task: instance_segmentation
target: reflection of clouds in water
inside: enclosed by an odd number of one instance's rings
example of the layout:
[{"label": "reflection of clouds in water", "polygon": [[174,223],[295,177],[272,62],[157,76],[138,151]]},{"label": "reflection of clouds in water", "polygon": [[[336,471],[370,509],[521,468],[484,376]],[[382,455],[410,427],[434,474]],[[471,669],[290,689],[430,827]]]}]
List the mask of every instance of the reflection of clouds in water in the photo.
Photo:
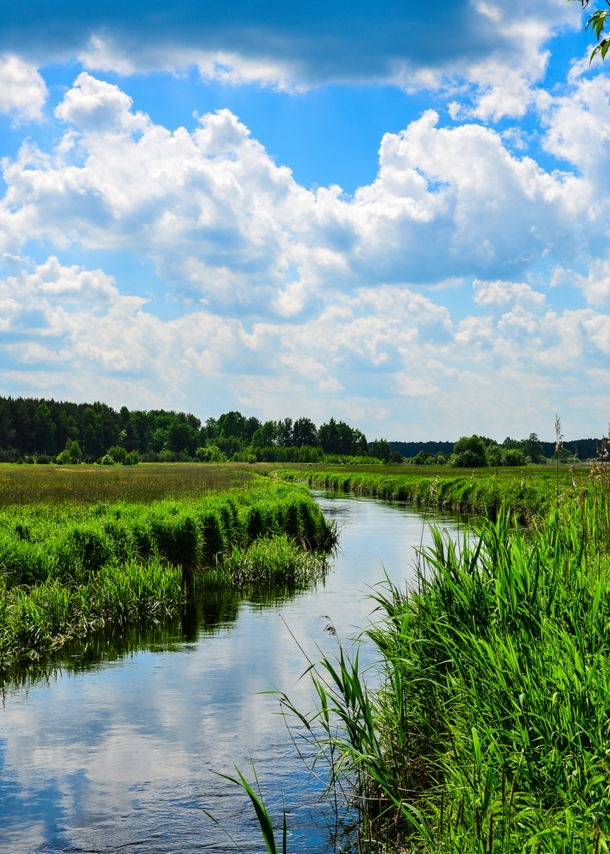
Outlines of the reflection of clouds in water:
[{"label": "reflection of clouds in water", "polygon": [[9,836],[7,852],[34,851],[47,844],[107,851],[140,839],[143,851],[188,850],[214,840],[222,849],[224,837],[201,812],[201,806],[228,818],[232,832],[249,834],[251,816],[240,793],[209,770],[231,772],[235,763],[245,770],[252,755],[267,793],[273,808],[280,808],[283,791],[293,812],[293,830],[308,851],[320,850],[321,840],[307,812],[317,795],[290,742],[274,696],[260,693],[275,688],[287,691],[300,709],[309,710],[314,702],[309,678],[299,680],[307,664],[291,633],[314,659],[319,658],[318,646],[331,654],[337,642],[324,633],[322,614],[330,614],[343,640],[355,633],[354,626],[365,626],[373,604],[365,598],[367,586],[382,579],[384,565],[396,580],[403,579],[422,536],[422,517],[380,503],[343,499],[323,500],[345,523],[335,569],[315,591],[285,601],[278,607],[242,606],[235,625],[176,652],[143,652],[88,672],[9,693],[0,715],[0,733],[4,751],[0,788],[0,804],[17,798],[23,807],[0,815],[0,835]]}]

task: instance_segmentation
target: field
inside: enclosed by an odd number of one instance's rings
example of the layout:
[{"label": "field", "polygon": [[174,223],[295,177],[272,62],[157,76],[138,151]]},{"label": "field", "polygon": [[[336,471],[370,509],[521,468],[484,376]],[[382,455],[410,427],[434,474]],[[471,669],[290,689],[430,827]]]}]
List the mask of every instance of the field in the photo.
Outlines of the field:
[{"label": "field", "polygon": [[84,505],[106,502],[124,501],[131,503],[143,503],[169,498],[193,498],[209,492],[216,492],[243,485],[252,479],[255,473],[249,466],[237,464],[157,464],[151,463],[134,466],[118,466],[76,465],[72,466],[0,464],[0,507],[15,505],[74,503]]},{"label": "field", "polygon": [[[135,478],[132,470],[108,475],[92,468],[59,477],[54,469],[45,469],[52,487],[43,493],[47,502],[5,504],[0,517],[0,664],[5,666],[24,656],[32,657],[109,623],[122,625],[146,618],[163,619],[180,610],[193,586],[300,585],[325,570],[324,554],[334,546],[335,534],[304,487],[271,482],[252,472],[241,472],[233,468],[206,471],[206,467],[148,467]],[[40,474],[35,467],[7,473],[15,495],[30,495]],[[97,495],[127,496],[132,500],[89,503],[88,482],[97,484]],[[158,495],[170,494],[174,497],[150,501],[142,497],[153,492]],[[151,484],[146,483],[146,471],[152,471]],[[243,486],[227,488],[237,480]],[[182,470],[189,476],[179,482]]]}]

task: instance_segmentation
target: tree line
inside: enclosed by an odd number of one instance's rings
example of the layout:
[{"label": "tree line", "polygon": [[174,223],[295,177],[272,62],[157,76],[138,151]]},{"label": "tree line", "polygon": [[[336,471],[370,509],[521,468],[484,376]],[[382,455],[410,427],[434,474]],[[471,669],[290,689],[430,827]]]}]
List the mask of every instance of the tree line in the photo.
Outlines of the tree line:
[{"label": "tree line", "polygon": [[381,438],[369,443],[362,431],[334,418],[319,426],[307,417],[264,422],[234,410],[203,422],[193,414],[166,410],[130,410],[124,406],[118,411],[101,402],[79,404],[49,399],[0,397],[0,462],[54,462],[64,463],[91,462],[134,464],[140,461],[185,461],[218,462],[229,460],[252,462],[402,462],[403,458],[418,465],[446,463],[469,467],[477,465],[521,465],[527,462],[539,463],[549,458],[595,458],[600,440],[588,439],[567,443],[557,452],[554,443],[540,441],[535,433],[523,440],[505,439],[501,445],[486,437],[463,437],[457,442],[390,442]]},{"label": "tree line", "polygon": [[[476,435],[462,437],[453,445],[449,454],[444,446],[442,451],[432,447],[436,444],[446,446],[448,443],[420,443],[428,448],[420,447],[415,455],[408,461],[416,465],[440,465],[445,464],[460,468],[472,468],[490,466],[520,466],[528,464],[543,464],[550,460],[565,462],[572,460],[584,460],[597,458],[605,445],[605,440],[587,439],[570,442],[542,442],[534,432],[525,439],[518,440],[507,437],[501,444],[492,439]],[[389,443],[392,447],[396,444],[403,445],[407,443]]]},{"label": "tree line", "polygon": [[[92,462],[133,464],[141,461],[203,461],[219,462],[227,459],[249,461],[324,462],[333,458],[370,459],[369,446],[365,434],[344,422],[333,418],[318,427],[308,418],[261,421],[234,411],[202,421],[191,413],[163,410],[130,410],[124,406],[118,411],[101,402],[79,404],[45,399],[0,397],[0,462],[57,462],[61,463]],[[390,456],[389,444],[381,439],[381,451]]]}]

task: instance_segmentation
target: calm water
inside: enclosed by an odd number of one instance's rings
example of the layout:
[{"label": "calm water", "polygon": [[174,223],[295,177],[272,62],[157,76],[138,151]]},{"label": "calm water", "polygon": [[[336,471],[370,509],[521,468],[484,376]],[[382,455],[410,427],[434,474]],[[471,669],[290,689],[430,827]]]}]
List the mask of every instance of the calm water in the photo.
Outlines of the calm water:
[{"label": "calm water", "polygon": [[[282,796],[289,811],[290,851],[323,853],[335,851],[331,815],[316,803],[322,786],[310,777],[297,756],[273,695],[263,693],[275,688],[287,692],[304,711],[313,706],[309,678],[300,679],[307,663],[292,635],[312,658],[333,650],[336,642],[325,629],[330,618],[343,641],[353,637],[369,620],[373,605],[367,597],[368,588],[384,578],[384,568],[393,580],[403,582],[414,575],[414,548],[431,540],[425,517],[407,508],[372,500],[316,494],[326,516],[337,519],[341,530],[340,547],[327,578],[315,588],[289,597],[279,595],[259,600],[224,593],[199,603],[181,618],[153,631],[133,630],[126,636],[101,635],[64,653],[64,660],[42,673],[5,686],[0,715],[0,850],[5,854],[36,852],[165,852],[236,851],[235,845],[204,810],[218,818],[244,851],[264,851],[243,793],[211,772],[233,773],[235,763],[250,776],[249,760],[253,758],[272,814],[281,814]],[[456,521],[435,515],[434,519],[453,531]]]}]

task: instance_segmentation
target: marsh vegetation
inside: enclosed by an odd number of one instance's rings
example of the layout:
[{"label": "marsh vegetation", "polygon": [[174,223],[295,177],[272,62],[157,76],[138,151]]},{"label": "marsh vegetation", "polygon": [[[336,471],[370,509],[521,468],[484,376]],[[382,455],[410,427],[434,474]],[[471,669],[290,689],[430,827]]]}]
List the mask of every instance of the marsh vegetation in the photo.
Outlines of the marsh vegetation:
[{"label": "marsh vegetation", "polygon": [[[510,479],[499,482],[505,499],[494,506],[493,518],[481,518],[457,540],[436,528],[433,546],[420,551],[417,583],[406,590],[389,583],[375,594],[380,619],[363,636],[378,653],[382,685],[371,688],[357,658],[339,647],[338,657],[325,657],[313,673],[318,708],[307,716],[284,695],[283,705],[294,713],[301,731],[330,763],[330,789],[347,791],[362,813],[360,844],[365,851],[478,852],[600,852],[610,843],[610,641],[610,491],[606,467],[599,465],[578,483],[573,475],[562,485],[543,477],[516,504]],[[369,475],[367,481],[336,480],[334,486],[395,494],[399,484],[382,484]]]},{"label": "marsh vegetation", "polygon": [[208,492],[199,498],[185,497],[143,503],[101,502],[91,505],[75,502],[73,488],[63,494],[70,501],[6,506],[0,514],[0,659],[5,665],[20,656],[31,656],[63,644],[73,635],[83,635],[108,622],[126,624],[147,617],[160,620],[176,612],[184,602],[190,588],[197,585],[297,584],[324,571],[324,556],[334,545],[335,533],[305,488],[284,484],[273,484],[253,476],[245,487]]}]

